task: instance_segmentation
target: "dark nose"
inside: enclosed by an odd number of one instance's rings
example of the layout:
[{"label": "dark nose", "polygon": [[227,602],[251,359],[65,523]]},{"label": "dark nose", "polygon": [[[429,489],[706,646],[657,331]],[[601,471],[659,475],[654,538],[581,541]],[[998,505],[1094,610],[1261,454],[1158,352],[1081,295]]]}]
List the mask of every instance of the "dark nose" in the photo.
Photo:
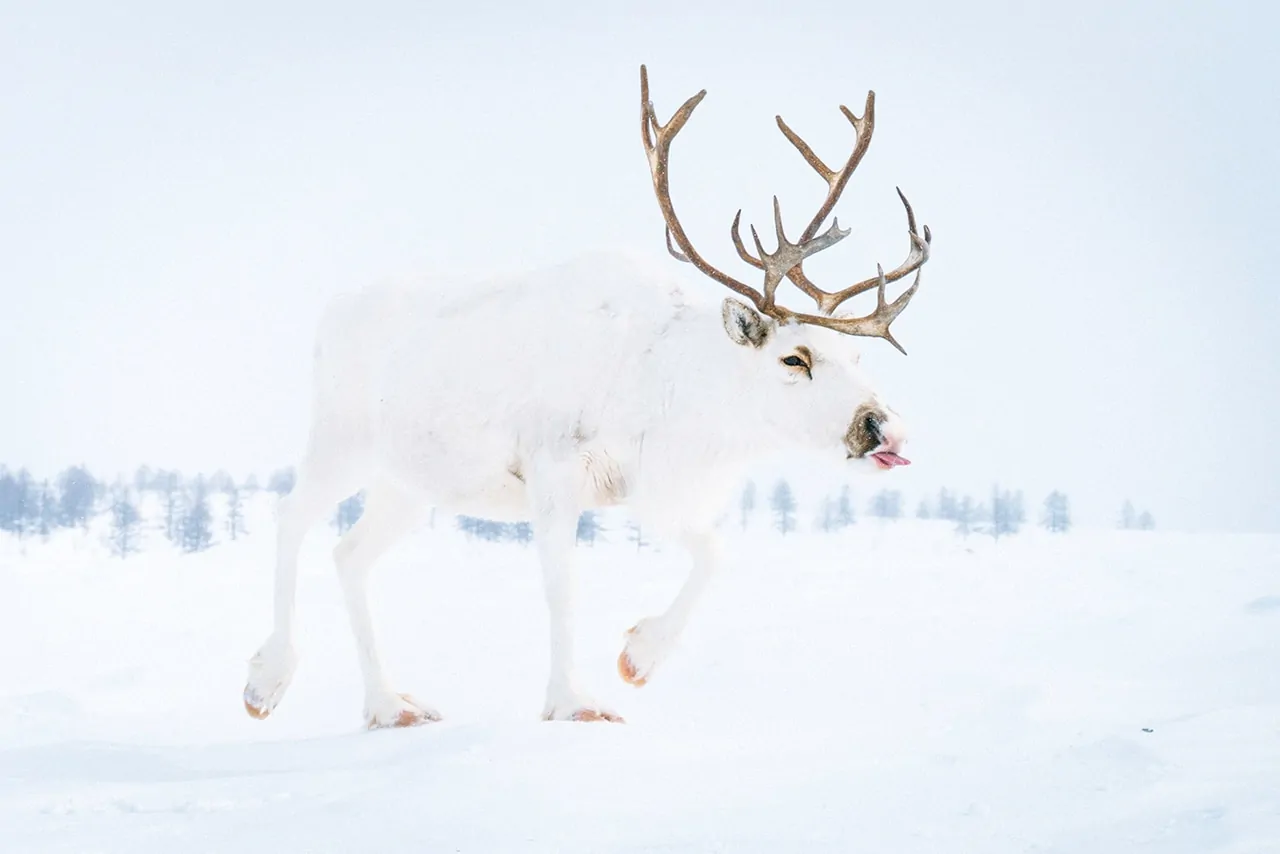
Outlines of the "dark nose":
[{"label": "dark nose", "polygon": [[883,422],[872,415],[868,415],[864,417],[863,425],[863,429],[872,440],[878,445],[883,442],[883,435],[881,429]]},{"label": "dark nose", "polygon": [[852,457],[861,457],[872,452],[884,443],[884,428],[886,421],[881,412],[870,406],[866,406],[855,414],[849,425],[845,440],[846,446]]}]

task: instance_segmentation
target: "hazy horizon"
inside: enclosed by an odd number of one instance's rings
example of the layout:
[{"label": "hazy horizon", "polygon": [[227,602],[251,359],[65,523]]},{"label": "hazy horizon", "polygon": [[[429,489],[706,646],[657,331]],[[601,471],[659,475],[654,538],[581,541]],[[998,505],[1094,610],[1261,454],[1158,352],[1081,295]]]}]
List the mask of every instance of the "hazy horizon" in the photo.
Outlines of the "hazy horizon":
[{"label": "hazy horizon", "polygon": [[[907,250],[897,185],[935,236],[919,294],[893,328],[909,356],[867,339],[863,362],[912,427],[911,469],[863,483],[917,494],[943,486],[983,496],[993,483],[1025,490],[1033,510],[1051,488],[1068,492],[1081,523],[1106,523],[1129,497],[1164,528],[1280,531],[1280,451],[1270,437],[1280,411],[1280,341],[1270,328],[1280,314],[1280,293],[1263,269],[1278,217],[1277,64],[1270,43],[1280,12],[1243,4],[1088,3],[1050,10],[989,2],[963,9],[940,3],[884,8],[822,3],[785,18],[738,3],[535,9],[497,4],[432,9],[407,2],[338,7],[232,4],[213,8],[65,3],[11,10],[0,36],[0,217],[3,300],[0,463],[48,473],[79,462],[102,476],[149,466],[262,475],[297,461],[307,432],[313,326],[329,296],[395,276],[521,269],[612,246],[664,257],[661,222],[639,140],[639,65],[645,62],[661,119],[702,87],[710,92],[672,150],[673,193],[694,244],[725,269],[748,277],[726,236],[735,210],[767,229],[774,192],[791,224],[807,218],[826,190],[772,123],[778,113],[830,164],[846,157],[853,136],[838,105],[860,111],[868,88],[877,91],[876,138],[834,213],[854,234],[806,267],[820,284],[852,281],[899,263]],[[714,294],[720,286],[680,267],[688,287]]]}]

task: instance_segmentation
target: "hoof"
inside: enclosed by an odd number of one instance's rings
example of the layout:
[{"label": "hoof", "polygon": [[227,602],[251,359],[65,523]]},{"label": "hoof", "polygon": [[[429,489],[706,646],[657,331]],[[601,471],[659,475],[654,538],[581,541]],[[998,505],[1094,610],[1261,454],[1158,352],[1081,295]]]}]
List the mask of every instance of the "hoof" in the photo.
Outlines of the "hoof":
[{"label": "hoof", "polygon": [[542,721],[556,721],[625,723],[623,717],[588,695],[581,694],[573,691],[557,691],[549,694],[547,702],[543,709]]},{"label": "hoof", "polygon": [[398,694],[386,707],[373,711],[366,710],[366,729],[371,730],[387,728],[407,728],[440,721],[442,717],[438,712],[419,703],[407,694]]},{"label": "hoof", "polygon": [[291,682],[297,665],[297,654],[289,640],[273,635],[249,661],[249,670],[243,693],[245,711],[252,717],[259,720],[267,718],[279,704]]},{"label": "hoof", "polygon": [[617,667],[620,677],[626,682],[636,687],[643,687],[647,682],[647,677],[639,675],[638,670],[629,655],[625,648],[620,654],[617,661]]},{"label": "hoof", "polygon": [[271,714],[271,709],[265,705],[259,704],[252,699],[250,689],[246,686],[244,694],[244,706],[247,713],[252,717],[259,720],[267,718]]},{"label": "hoof", "polygon": [[645,618],[624,633],[625,643],[617,661],[618,672],[623,681],[638,688],[647,684],[658,664],[666,658],[675,640],[668,632],[661,618]]},{"label": "hoof", "polygon": [[606,722],[624,724],[626,720],[616,713],[606,710],[586,708],[581,708],[566,717],[557,717],[550,713],[543,715],[543,721],[562,720],[577,722],[597,722],[602,721]]},{"label": "hoof", "polygon": [[571,720],[577,722],[592,722],[603,721],[613,723],[625,723],[625,720],[618,714],[605,710],[583,709],[576,712],[572,715]]}]

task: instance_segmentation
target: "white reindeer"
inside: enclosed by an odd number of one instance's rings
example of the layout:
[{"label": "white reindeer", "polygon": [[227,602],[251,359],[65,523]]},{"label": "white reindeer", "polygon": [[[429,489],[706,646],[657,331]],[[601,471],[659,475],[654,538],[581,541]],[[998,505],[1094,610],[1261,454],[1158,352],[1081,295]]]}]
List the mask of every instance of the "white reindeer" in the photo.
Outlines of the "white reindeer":
[{"label": "white reindeer", "polygon": [[[489,282],[454,295],[375,289],[335,300],[321,324],[314,354],[314,400],[309,440],[294,489],[280,504],[276,563],[274,631],[250,662],[244,701],[248,714],[263,719],[277,707],[295,671],[294,622],[298,553],[303,536],[338,500],[365,489],[364,515],[339,541],[333,553],[360,659],[367,727],[408,726],[440,719],[430,706],[391,688],[377,651],[367,595],[369,569],[433,504],[457,513],[531,522],[549,607],[550,666],[543,720],[622,721],[584,691],[575,676],[572,630],[575,531],[582,510],[623,503],[649,529],[684,545],[693,559],[689,577],[665,613],[640,620],[629,632],[617,668],[630,684],[643,686],[674,645],[718,562],[714,522],[747,466],[760,457],[791,449],[829,453],[833,461],[877,471],[903,464],[904,425],[861,372],[852,336],[880,337],[899,347],[888,327],[916,292],[932,239],[926,226],[921,238],[905,195],[911,249],[900,267],[828,294],[803,274],[803,260],[848,235],[836,223],[818,232],[869,146],[874,124],[874,92],[869,92],[861,118],[841,106],[857,133],[853,151],[841,169],[832,170],[778,117],[780,129],[830,187],[826,199],[795,244],[786,238],[775,196],[776,251],[766,253],[753,226],[754,256],[743,245],[736,216],[732,235],[739,257],[764,273],[759,291],[714,268],[693,248],[674,212],[667,182],[670,145],[706,92],[687,100],[666,126],[658,124],[641,66],[642,135],[671,253],[750,301],[726,298],[718,308],[687,299],[668,275],[622,256],[593,256],[519,277]],[[775,292],[784,277],[817,302],[819,314],[795,313],[775,303]],[[845,299],[878,288],[877,308],[864,318],[835,315]],[[917,280],[898,299],[886,302],[885,287],[915,271]]]}]

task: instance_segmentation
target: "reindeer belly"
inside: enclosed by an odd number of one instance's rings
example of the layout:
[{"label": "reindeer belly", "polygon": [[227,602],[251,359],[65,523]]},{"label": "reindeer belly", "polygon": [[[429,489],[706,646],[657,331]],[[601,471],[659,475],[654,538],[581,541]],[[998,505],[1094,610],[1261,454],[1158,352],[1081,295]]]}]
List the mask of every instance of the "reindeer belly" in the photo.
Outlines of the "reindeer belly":
[{"label": "reindeer belly", "polygon": [[512,441],[493,432],[480,429],[449,429],[449,425],[406,419],[384,409],[380,418],[376,446],[376,465],[384,474],[422,497],[424,501],[452,512],[494,519],[523,518],[527,501],[524,481],[514,465]]}]

